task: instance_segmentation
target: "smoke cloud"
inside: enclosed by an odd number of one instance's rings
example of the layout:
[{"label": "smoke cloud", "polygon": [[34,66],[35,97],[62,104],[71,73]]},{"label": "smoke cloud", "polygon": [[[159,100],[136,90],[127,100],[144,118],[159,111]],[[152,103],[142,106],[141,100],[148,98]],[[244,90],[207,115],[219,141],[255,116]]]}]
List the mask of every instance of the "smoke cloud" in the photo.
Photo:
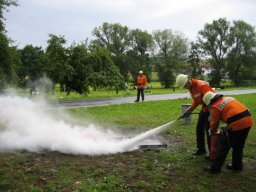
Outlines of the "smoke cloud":
[{"label": "smoke cloud", "polygon": [[107,130],[101,129],[94,124],[90,124],[85,126],[79,125],[74,125],[52,115],[49,111],[49,106],[42,102],[36,102],[27,98],[24,98],[16,96],[0,96],[0,152],[11,152],[23,150],[31,152],[57,151],[62,153],[73,154],[99,155],[100,154],[110,154],[136,150],[141,141],[155,134],[154,132],[145,133],[133,138],[118,134],[111,130]]}]

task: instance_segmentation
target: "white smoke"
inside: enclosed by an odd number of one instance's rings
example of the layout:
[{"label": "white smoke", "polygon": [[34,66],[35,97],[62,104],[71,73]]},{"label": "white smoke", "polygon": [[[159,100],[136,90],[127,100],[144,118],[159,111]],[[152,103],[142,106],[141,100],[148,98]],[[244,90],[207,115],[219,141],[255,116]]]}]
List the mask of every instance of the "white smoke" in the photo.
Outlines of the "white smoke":
[{"label": "white smoke", "polygon": [[23,98],[16,96],[0,96],[0,152],[11,152],[19,150],[24,150],[32,152],[55,151],[71,154],[86,154],[90,155],[109,154],[135,150],[138,149],[139,142],[147,137],[152,136],[152,131],[149,131],[149,134],[145,133],[134,138],[125,137],[110,130],[103,130],[92,124],[86,126],[74,125],[68,123],[55,117],[49,112],[49,108],[46,104],[33,101],[27,98]]}]

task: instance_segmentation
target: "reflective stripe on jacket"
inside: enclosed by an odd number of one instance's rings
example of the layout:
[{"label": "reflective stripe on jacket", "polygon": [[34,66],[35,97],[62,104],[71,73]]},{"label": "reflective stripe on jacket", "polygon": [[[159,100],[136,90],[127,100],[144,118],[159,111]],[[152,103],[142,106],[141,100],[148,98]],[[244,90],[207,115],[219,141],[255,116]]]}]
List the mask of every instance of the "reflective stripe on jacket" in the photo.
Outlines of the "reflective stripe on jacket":
[{"label": "reflective stripe on jacket", "polygon": [[212,131],[216,131],[219,125],[219,121],[222,121],[228,124],[228,127],[232,129],[233,131],[237,131],[246,128],[250,127],[253,125],[253,121],[251,116],[249,112],[248,113],[248,108],[241,103],[235,99],[231,97],[222,97],[212,104],[210,110],[210,126]]},{"label": "reflective stripe on jacket", "polygon": [[208,82],[207,82],[200,80],[195,79],[191,79],[191,86],[188,90],[193,100],[193,102],[191,108],[194,109],[199,105],[202,105],[202,107],[201,111],[206,112],[207,112],[207,108],[205,104],[203,104],[203,98],[204,94],[208,92],[208,91],[215,92],[211,87]]},{"label": "reflective stripe on jacket", "polygon": [[137,89],[141,89],[144,88],[144,87],[147,83],[147,79],[145,75],[144,74],[142,75],[138,75],[137,80]]}]

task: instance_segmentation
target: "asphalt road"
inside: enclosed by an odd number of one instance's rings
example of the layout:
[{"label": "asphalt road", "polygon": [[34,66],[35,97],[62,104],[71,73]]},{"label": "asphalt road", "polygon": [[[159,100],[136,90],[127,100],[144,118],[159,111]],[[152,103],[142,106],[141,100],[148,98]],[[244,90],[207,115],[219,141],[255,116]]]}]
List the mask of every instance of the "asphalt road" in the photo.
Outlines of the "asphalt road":
[{"label": "asphalt road", "polygon": [[[93,99],[87,100],[71,101],[67,101],[51,103],[51,105],[55,108],[75,108],[86,107],[97,106],[112,105],[117,104],[134,103],[134,102],[136,98],[134,95],[133,97],[129,97],[109,98]],[[174,93],[170,94],[152,95],[145,95],[145,101],[143,102],[151,101],[168,100],[172,100],[180,98],[190,98],[190,97],[189,93]],[[239,90],[219,91],[217,90],[218,93],[225,95],[232,95],[247,94],[256,93],[256,89],[250,89],[246,90]],[[256,99],[256,94],[255,96],[255,101]]]}]

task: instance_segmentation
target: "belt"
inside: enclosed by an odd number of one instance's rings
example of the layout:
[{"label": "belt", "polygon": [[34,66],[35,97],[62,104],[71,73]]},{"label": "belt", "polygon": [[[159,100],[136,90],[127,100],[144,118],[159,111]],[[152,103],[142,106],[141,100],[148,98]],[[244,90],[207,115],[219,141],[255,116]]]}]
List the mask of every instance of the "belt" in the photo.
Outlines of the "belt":
[{"label": "belt", "polygon": [[250,114],[249,110],[245,110],[247,111],[244,111],[240,113],[228,118],[227,120],[227,124],[230,124],[234,122],[247,116],[251,116],[251,112]]}]

